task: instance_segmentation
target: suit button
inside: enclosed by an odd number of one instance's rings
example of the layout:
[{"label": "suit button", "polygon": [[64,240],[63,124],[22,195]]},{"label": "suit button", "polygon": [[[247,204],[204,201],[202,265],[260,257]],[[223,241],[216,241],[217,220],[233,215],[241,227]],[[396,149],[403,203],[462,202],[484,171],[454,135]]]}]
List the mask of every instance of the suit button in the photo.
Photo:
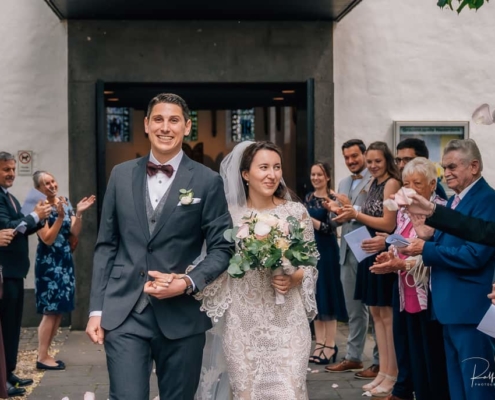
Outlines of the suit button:
[{"label": "suit button", "polygon": [[157,220],[153,219],[152,218],[151,223],[155,223],[156,221]]},{"label": "suit button", "polygon": [[148,253],[152,253],[153,251],[152,247],[148,247]]},{"label": "suit button", "polygon": [[145,272],[143,271],[141,271],[140,274],[141,277],[144,277],[145,276]]}]

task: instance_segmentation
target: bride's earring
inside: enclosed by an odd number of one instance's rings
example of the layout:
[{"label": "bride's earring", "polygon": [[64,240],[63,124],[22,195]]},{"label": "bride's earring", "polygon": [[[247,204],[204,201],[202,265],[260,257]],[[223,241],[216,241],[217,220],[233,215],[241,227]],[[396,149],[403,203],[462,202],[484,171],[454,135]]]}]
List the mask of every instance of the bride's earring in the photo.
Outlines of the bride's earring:
[{"label": "bride's earring", "polygon": [[246,182],[246,186],[249,186],[249,182],[247,180]]}]

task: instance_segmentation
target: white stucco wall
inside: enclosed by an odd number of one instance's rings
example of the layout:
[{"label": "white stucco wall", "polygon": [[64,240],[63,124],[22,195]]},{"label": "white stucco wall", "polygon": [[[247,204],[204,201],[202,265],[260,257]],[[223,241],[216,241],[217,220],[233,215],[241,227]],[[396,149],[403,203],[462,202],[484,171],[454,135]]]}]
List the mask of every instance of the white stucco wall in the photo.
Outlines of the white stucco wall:
[{"label": "white stucco wall", "polygon": [[[68,119],[67,80],[67,38],[66,25],[60,21],[43,1],[35,0],[1,0],[0,5],[0,149],[17,155],[18,150],[30,150],[34,151],[33,170],[44,169],[52,172],[58,180],[61,194],[68,195]],[[11,191],[22,203],[27,192],[33,186],[31,177],[18,176]],[[31,268],[26,287],[33,287],[34,253],[36,249],[37,240],[35,235],[30,238]]]},{"label": "white stucco wall", "polygon": [[[335,24],[334,37],[335,125],[335,162],[337,182],[348,174],[340,150],[342,143],[351,138],[361,138],[368,144],[376,140],[386,141],[391,147],[393,139],[393,121],[423,120],[430,121],[469,121],[475,108],[485,102],[495,107],[495,4],[489,3],[476,12],[465,9],[459,16],[454,12],[438,9],[436,0],[364,0],[340,22]],[[490,184],[495,185],[495,125],[483,126],[470,124],[470,136],[479,144],[485,164],[484,174]]]}]

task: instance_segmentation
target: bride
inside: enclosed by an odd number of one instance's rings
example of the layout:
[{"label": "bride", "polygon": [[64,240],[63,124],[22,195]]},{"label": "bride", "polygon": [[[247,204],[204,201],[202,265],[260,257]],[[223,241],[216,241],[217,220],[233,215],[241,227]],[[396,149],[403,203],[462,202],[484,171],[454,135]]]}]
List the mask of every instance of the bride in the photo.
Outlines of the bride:
[{"label": "bride", "polygon": [[[202,310],[216,322],[209,334],[207,350],[210,354],[205,353],[200,386],[196,398],[203,400],[209,399],[226,400],[230,398],[246,400],[302,400],[308,398],[306,386],[307,361],[310,354],[311,336],[308,320],[312,320],[316,314],[315,290],[317,271],[315,267],[301,267],[292,274],[274,276],[266,269],[250,270],[241,278],[233,278],[225,273],[200,293],[198,297],[202,300]],[[242,142],[223,160],[220,173],[224,180],[226,196],[235,226],[247,212],[274,214],[283,219],[292,216],[305,223],[305,240],[315,240],[311,221],[303,205],[292,201],[282,179],[282,155],[280,149],[271,142]],[[275,292],[285,295],[285,303],[278,305],[275,301]]]}]

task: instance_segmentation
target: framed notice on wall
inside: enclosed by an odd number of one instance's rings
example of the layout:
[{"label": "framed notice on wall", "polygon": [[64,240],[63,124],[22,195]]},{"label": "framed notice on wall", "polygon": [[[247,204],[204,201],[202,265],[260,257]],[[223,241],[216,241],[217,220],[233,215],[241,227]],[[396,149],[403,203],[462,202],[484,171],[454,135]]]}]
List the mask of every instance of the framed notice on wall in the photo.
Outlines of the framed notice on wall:
[{"label": "framed notice on wall", "polygon": [[444,177],[444,172],[441,163],[444,147],[450,140],[457,139],[467,139],[469,136],[469,121],[436,121],[432,122],[428,121],[396,121],[394,124],[394,142],[393,153],[398,143],[407,138],[415,138],[422,139],[428,148],[430,161],[434,162],[437,168],[437,174],[440,183],[449,195],[453,193],[447,186]]},{"label": "framed notice on wall", "polygon": [[436,121],[432,122],[420,121],[396,121],[394,124],[394,150],[399,142],[407,138],[418,138],[424,140],[429,151],[430,160],[436,163],[440,163],[442,157],[443,149],[448,142],[453,139],[467,139],[469,136],[469,121]]}]

